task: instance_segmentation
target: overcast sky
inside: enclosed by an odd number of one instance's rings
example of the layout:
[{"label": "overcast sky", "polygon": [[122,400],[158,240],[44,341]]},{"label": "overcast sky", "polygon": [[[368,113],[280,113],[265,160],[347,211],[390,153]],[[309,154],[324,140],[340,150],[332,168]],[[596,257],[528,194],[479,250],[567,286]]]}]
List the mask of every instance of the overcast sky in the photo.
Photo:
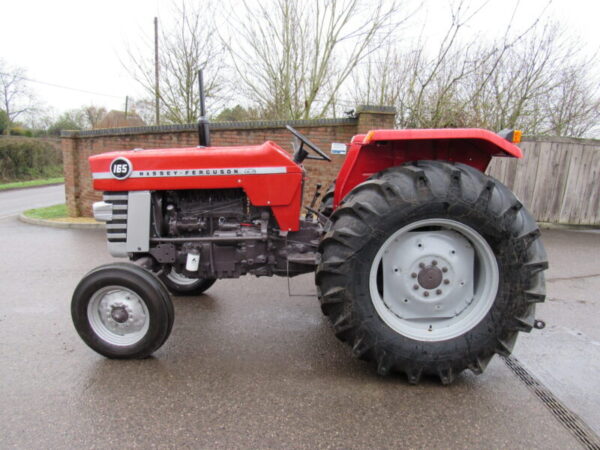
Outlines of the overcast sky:
[{"label": "overcast sky", "polygon": [[[163,25],[167,25],[170,0],[48,0],[44,1],[16,0],[4,2],[0,12],[0,59],[4,59],[8,64],[25,68],[30,79],[89,92],[82,92],[36,83],[31,84],[36,94],[47,106],[55,108],[58,112],[91,104],[105,106],[109,109],[123,109],[125,95],[141,97],[141,92],[121,62],[125,45],[140,46],[144,35],[152,36],[153,16],[158,16]],[[591,55],[600,48],[600,31],[598,23],[600,0],[554,0],[547,11],[549,15],[563,22],[568,32],[576,36],[584,49]],[[490,0],[489,4],[472,24],[468,32],[496,35],[505,29],[516,0]],[[424,33],[433,41],[444,29],[448,15],[448,0],[426,0],[426,7],[421,9],[413,22],[414,27],[406,32],[407,37],[418,35],[421,28],[419,24],[425,22]],[[521,0],[516,25],[524,26],[534,20],[548,0]],[[478,5],[482,0],[473,0]]]}]

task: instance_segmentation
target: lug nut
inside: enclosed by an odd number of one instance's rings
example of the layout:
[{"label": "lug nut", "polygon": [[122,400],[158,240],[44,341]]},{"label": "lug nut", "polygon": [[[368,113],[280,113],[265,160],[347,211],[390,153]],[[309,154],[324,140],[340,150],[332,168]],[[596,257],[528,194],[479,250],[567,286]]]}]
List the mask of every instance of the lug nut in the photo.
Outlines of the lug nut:
[{"label": "lug nut", "polygon": [[442,270],[442,272],[446,273],[448,270],[448,268],[447,267],[443,267]]},{"label": "lug nut", "polygon": [[437,288],[436,293],[437,295],[441,295],[442,294],[442,290],[438,289]]},{"label": "lug nut", "polygon": [[419,264],[420,269],[421,268],[425,268],[425,264],[422,262],[420,263]]},{"label": "lug nut", "polygon": [[444,279],[443,283],[447,285],[451,282],[447,279]]},{"label": "lug nut", "polygon": [[429,292],[427,291],[425,291],[423,295],[426,297],[428,297],[429,296]]},{"label": "lug nut", "polygon": [[417,278],[417,274],[413,272],[412,274],[411,272],[411,277],[413,278]]},{"label": "lug nut", "polygon": [[413,284],[413,289],[416,290],[420,289],[419,288],[419,285],[415,284],[414,286]]},{"label": "lug nut", "polygon": [[437,260],[433,260],[431,264],[434,266],[438,264]]}]

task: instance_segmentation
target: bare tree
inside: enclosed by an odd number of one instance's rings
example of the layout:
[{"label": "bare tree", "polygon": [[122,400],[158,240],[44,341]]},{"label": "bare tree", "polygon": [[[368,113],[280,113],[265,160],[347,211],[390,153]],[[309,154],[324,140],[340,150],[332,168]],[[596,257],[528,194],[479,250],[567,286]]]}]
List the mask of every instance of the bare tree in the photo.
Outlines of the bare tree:
[{"label": "bare tree", "polygon": [[590,60],[583,57],[577,44],[564,35],[559,24],[549,22],[540,25],[524,38],[507,49],[503,58],[491,65],[491,61],[483,65],[467,80],[467,95],[462,107],[470,114],[470,123],[494,129],[519,128],[530,134],[549,134],[561,136],[582,136],[592,132],[600,114],[600,91]]},{"label": "bare tree", "polygon": [[131,111],[139,116],[145,123],[150,124],[155,120],[155,104],[152,98],[147,98],[138,100],[134,99],[131,100]]},{"label": "bare tree", "polygon": [[11,68],[2,60],[0,60],[0,100],[2,109],[5,111],[7,118],[7,125],[4,130],[4,134],[8,135],[12,126],[21,115],[31,112],[35,109],[33,96],[27,84],[24,68]]},{"label": "bare tree", "polygon": [[242,1],[241,13],[235,14],[236,34],[229,41],[228,47],[244,92],[267,117],[296,119],[314,117],[322,117],[333,110],[338,92],[362,58],[367,57],[383,42],[391,37],[401,23],[398,1],[330,0],[267,0],[259,2]]},{"label": "bare tree", "polygon": [[93,105],[89,105],[82,108],[85,119],[87,123],[87,127],[92,128],[96,128],[96,125],[106,116],[107,112],[106,107],[97,107]]},{"label": "bare tree", "polygon": [[600,90],[598,82],[585,75],[590,73],[590,64],[586,61],[579,65],[565,68],[562,72],[558,85],[551,94],[551,101],[543,104],[547,107],[544,109],[547,120],[547,128],[539,131],[544,134],[563,136],[600,136]]},{"label": "bare tree", "polygon": [[[222,71],[224,62],[223,53],[223,46],[218,37],[213,7],[205,2],[192,7],[183,1],[179,3],[171,3],[175,21],[166,29],[162,28],[159,34],[159,63],[160,79],[159,98],[161,110],[161,118],[167,123],[191,123],[196,121],[199,115],[198,103],[197,69],[204,69],[205,93],[210,109],[215,110],[223,100],[224,93]],[[157,95],[154,80],[154,54],[151,50],[153,43],[149,42],[144,49],[129,49],[124,64],[149,96],[153,98]]]},{"label": "bare tree", "polygon": [[84,108],[80,108],[78,109],[73,109],[65,111],[57,117],[53,118],[46,130],[49,135],[59,136],[63,130],[81,130],[86,128],[86,117]]},{"label": "bare tree", "polygon": [[503,34],[495,40],[471,39],[465,42],[460,38],[462,29],[479,11],[465,9],[466,2],[460,1],[454,4],[450,25],[436,52],[430,56],[421,40],[409,50],[399,49],[393,45],[384,46],[366,62],[355,75],[354,99],[358,102],[376,102],[395,105],[398,109],[397,121],[399,127],[481,127],[499,130],[503,128],[519,128],[530,134],[551,134],[581,136],[592,131],[599,116],[598,105],[600,96],[597,80],[592,77],[591,63],[582,58],[576,45],[567,40],[557,24],[536,19],[523,31],[516,34],[509,24]]},{"label": "bare tree", "polygon": [[[471,82],[473,75],[479,71],[482,66],[493,67],[503,58],[506,52],[521,36],[510,40],[506,34],[503,40],[487,48],[475,40],[464,42],[460,39],[462,30],[479,13],[486,3],[481,4],[475,10],[462,0],[453,4],[450,13],[450,23],[434,55],[429,55],[422,35],[416,43],[407,49],[400,49],[391,44],[385,46],[355,75],[354,101],[363,102],[374,98],[379,102],[396,105],[399,110],[399,125],[410,127],[457,126],[465,119],[459,109],[468,95],[465,90],[467,81]],[[489,74],[484,77],[485,81],[489,78]],[[479,88],[472,86],[475,92]]]}]

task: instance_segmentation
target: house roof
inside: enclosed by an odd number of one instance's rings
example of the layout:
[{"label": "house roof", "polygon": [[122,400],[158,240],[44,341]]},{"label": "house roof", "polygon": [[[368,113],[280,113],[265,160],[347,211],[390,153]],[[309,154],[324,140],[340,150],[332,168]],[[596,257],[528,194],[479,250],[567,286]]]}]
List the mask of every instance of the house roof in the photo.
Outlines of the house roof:
[{"label": "house roof", "polygon": [[111,110],[104,118],[97,123],[95,129],[110,128],[129,127],[144,126],[146,125],[139,115],[134,112],[128,112],[126,116],[124,111]]}]

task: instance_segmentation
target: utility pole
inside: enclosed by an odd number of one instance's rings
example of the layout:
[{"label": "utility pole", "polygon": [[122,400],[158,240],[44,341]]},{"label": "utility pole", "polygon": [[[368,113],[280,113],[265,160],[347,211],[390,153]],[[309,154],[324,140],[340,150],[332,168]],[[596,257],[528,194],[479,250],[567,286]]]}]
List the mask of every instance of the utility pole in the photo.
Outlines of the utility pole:
[{"label": "utility pole", "polygon": [[125,120],[127,120],[128,114],[128,96],[126,96],[125,103]]},{"label": "utility pole", "polygon": [[159,91],[159,62],[158,39],[158,19],[156,16],[154,19],[154,33],[155,55],[155,124],[159,125],[160,121],[159,106],[159,100],[160,96]]}]

